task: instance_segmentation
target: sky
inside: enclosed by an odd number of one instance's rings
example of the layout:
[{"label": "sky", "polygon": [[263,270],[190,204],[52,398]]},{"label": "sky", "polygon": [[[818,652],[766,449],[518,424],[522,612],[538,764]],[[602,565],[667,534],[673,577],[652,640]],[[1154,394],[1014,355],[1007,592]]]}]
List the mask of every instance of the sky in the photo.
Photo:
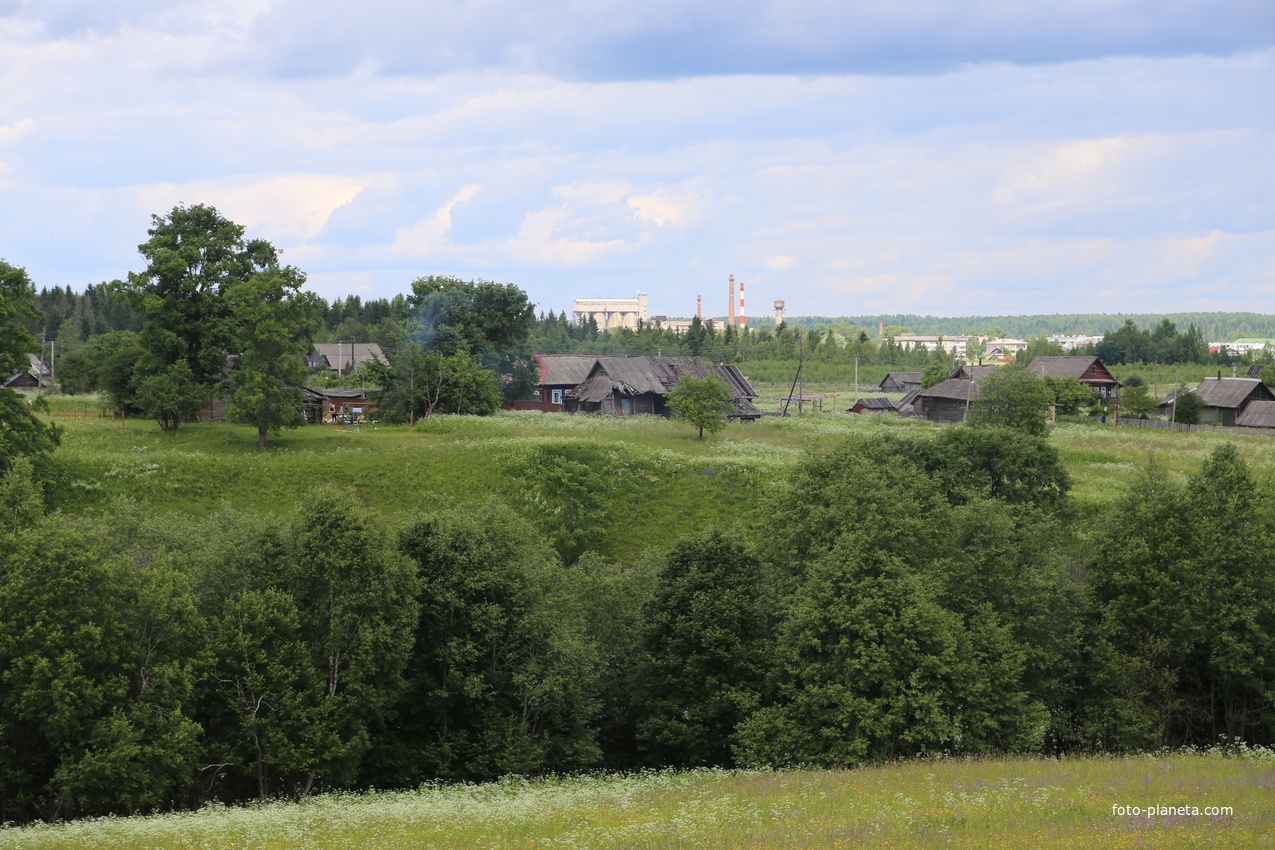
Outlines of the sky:
[{"label": "sky", "polygon": [[361,0],[0,0],[0,258],[26,268],[37,287],[85,286],[138,272],[150,221],[179,205],[206,204],[276,245],[320,296],[390,297],[428,273],[517,284],[544,310],[570,310],[573,297],[649,297],[651,314],[689,317],[702,294],[706,316],[726,314],[728,274],[746,283],[748,314],[767,315],[781,298],[790,316],[913,313],[951,316],[1090,312],[1275,311],[1275,3],[1270,0],[748,0],[708,3],[691,0]]}]

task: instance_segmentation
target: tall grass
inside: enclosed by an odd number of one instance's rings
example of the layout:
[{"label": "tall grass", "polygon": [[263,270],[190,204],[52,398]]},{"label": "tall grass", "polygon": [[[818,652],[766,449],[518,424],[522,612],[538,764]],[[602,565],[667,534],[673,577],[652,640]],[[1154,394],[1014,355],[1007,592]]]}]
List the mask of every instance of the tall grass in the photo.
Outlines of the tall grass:
[{"label": "tall grass", "polygon": [[[411,792],[335,795],[235,809],[213,806],[200,811],[145,818],[114,818],[0,831],[0,849],[151,848],[675,848],[833,848],[837,847],[1124,848],[1261,847],[1275,834],[1275,807],[1270,806],[1275,767],[1271,752],[1260,750],[1235,755],[1191,753],[1128,758],[925,760],[846,771],[735,772],[712,770],[534,780],[510,779],[489,785],[429,786]],[[1115,806],[1146,807],[1188,807],[1188,814],[1116,814]],[[1206,807],[1230,807],[1230,815],[1205,815]]]}]

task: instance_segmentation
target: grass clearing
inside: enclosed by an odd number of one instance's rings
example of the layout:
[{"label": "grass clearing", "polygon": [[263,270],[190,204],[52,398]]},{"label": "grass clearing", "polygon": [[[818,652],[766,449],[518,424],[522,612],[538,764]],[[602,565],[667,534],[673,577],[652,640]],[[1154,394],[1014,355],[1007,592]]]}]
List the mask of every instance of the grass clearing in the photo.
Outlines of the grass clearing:
[{"label": "grass clearing", "polygon": [[[844,771],[699,771],[534,780],[511,779],[487,785],[429,786],[416,791],[327,796],[239,808],[209,807],[197,812],[142,818],[112,818],[0,831],[0,850],[59,848],[450,848],[669,848],[977,847],[982,848],[1173,848],[1266,846],[1275,831],[1275,753],[1252,749],[1238,756],[1194,753],[1139,757],[954,759],[924,760]],[[1194,807],[1198,814],[1115,814],[1114,807]],[[1205,814],[1208,807],[1229,807],[1231,814]]]}]

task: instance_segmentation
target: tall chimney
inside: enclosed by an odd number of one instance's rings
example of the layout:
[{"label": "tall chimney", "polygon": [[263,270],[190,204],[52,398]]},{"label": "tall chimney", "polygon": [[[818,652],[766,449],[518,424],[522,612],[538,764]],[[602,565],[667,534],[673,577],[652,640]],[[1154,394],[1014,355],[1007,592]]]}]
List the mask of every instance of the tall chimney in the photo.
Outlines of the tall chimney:
[{"label": "tall chimney", "polygon": [[727,322],[728,327],[735,324],[735,286],[733,273],[729,277],[728,313]]},{"label": "tall chimney", "polygon": [[879,320],[879,325],[878,338],[881,338],[883,335],[883,331],[884,325],[883,320]]},{"label": "tall chimney", "polygon": [[741,329],[746,326],[745,305],[744,288],[745,282],[741,280],[739,287],[740,298],[739,299],[739,324]]},{"label": "tall chimney", "polygon": [[697,295],[697,305],[696,316],[702,320],[702,295]]}]

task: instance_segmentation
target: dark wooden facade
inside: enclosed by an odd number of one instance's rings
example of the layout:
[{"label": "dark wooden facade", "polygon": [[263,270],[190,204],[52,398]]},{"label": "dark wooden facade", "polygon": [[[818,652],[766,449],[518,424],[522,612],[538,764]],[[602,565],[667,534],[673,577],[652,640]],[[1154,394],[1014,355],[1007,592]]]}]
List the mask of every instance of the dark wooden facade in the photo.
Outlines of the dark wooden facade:
[{"label": "dark wooden facade", "polygon": [[913,413],[939,423],[952,424],[964,421],[969,406],[978,395],[978,381],[953,378],[918,393],[913,403]]}]

